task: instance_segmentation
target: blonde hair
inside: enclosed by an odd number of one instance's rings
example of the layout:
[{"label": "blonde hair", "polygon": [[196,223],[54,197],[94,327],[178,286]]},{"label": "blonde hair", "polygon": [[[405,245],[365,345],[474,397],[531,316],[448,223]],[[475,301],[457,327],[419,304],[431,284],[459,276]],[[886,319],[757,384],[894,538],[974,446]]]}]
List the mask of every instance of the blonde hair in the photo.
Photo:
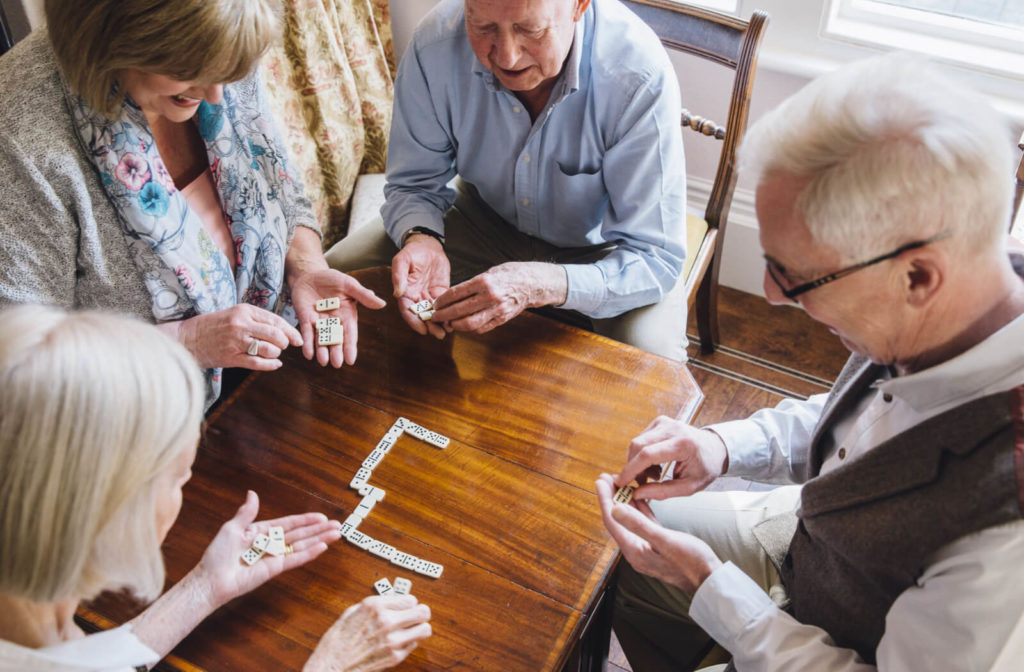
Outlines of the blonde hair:
[{"label": "blonde hair", "polygon": [[920,57],[897,53],[858,62],[815,80],[751,126],[741,148],[741,170],[752,172],[759,180],[778,174],[809,180],[796,204],[813,238],[837,250],[845,263],[857,262],[916,240],[946,233],[965,255],[1001,249],[1009,220],[1013,158],[1009,125],[980,94],[949,79]]},{"label": "blonde hair", "polygon": [[152,326],[134,319],[100,312],[69,313],[57,308],[22,305],[0,313],[0,592],[35,601],[87,599],[106,589],[127,588],[142,599],[154,599],[163,589],[164,569],[158,538],[155,483],[177,457],[196,442],[203,414],[204,384],[197,364],[182,346]]},{"label": "blonde hair", "polygon": [[89,107],[110,119],[118,118],[125,93],[114,87],[121,73],[129,68],[206,85],[238,81],[251,72],[267,48],[279,38],[281,29],[280,0],[44,0],[50,41],[61,69],[71,89],[83,98]]}]

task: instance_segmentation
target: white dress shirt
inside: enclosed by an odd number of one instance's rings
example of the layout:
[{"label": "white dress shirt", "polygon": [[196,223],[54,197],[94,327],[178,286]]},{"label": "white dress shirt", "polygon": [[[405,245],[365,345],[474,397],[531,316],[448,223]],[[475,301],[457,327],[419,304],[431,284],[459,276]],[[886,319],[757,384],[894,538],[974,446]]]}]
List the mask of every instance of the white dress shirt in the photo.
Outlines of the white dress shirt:
[{"label": "white dress shirt", "polygon": [[40,649],[27,648],[0,639],[0,672],[133,672],[137,666],[155,664],[161,657],[142,643],[135,635],[130,626],[126,625],[115,629],[101,632]]},{"label": "white dress shirt", "polygon": [[[1019,520],[965,536],[936,551],[928,560],[916,584],[898,596],[886,616],[886,628],[877,650],[877,667],[864,663],[854,650],[837,647],[823,629],[800,623],[774,605],[761,588],[730,562],[713,572],[695,594],[689,615],[733,655],[739,672],[779,671],[850,672],[875,669],[888,671],[989,670],[1024,612],[1024,521]],[[877,380],[854,410],[834,425],[825,445],[824,474],[927,419],[975,399],[1024,385],[1024,315],[1019,317],[973,348],[942,364],[911,375]],[[791,482],[789,460],[793,447],[808,445],[824,404],[825,394],[802,401],[786,400],[774,409],[764,409],[747,419],[711,426],[725,440],[729,453],[729,474],[772,482]]]}]

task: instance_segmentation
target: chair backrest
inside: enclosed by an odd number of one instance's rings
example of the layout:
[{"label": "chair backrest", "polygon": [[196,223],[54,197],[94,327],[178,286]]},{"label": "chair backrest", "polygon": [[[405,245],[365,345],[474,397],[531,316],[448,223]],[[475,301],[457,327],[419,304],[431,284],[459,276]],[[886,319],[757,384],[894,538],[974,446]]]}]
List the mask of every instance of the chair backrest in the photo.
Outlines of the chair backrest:
[{"label": "chair backrest", "polygon": [[705,210],[705,218],[710,229],[722,227],[726,220],[736,182],[735,157],[739,142],[746,128],[759,48],[768,22],[768,14],[759,10],[754,12],[749,21],[669,0],[624,0],[624,4],[652,28],[666,47],[706,59],[733,70],[734,75],[726,123],[722,125],[684,109],[682,113],[682,124],[702,134],[723,141],[711,195]]},{"label": "chair backrest", "polygon": [[1022,133],[1019,143],[1019,147],[1022,153],[1018,166],[1015,180],[1016,186],[1012,211],[1011,210],[1010,229],[1012,231],[1017,216],[1019,212],[1022,200],[1024,200],[1024,133]]}]

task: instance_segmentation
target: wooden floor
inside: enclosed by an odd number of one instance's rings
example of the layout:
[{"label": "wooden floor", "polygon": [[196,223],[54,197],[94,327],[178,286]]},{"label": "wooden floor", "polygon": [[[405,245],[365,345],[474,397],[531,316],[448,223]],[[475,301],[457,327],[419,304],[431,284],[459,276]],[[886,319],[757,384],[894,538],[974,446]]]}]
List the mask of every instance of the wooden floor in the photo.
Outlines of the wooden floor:
[{"label": "wooden floor", "polygon": [[[720,291],[719,315],[722,347],[710,356],[702,355],[697,344],[696,327],[691,314],[689,355],[691,371],[706,396],[704,404],[693,423],[699,425],[742,418],[763,407],[773,406],[786,397],[804,398],[810,395],[827,391],[849,354],[836,337],[795,307],[772,307],[762,298],[723,287]],[[629,672],[630,668],[613,634],[608,668],[610,672]],[[734,478],[722,478],[711,486],[715,489],[746,489],[764,487]]]}]

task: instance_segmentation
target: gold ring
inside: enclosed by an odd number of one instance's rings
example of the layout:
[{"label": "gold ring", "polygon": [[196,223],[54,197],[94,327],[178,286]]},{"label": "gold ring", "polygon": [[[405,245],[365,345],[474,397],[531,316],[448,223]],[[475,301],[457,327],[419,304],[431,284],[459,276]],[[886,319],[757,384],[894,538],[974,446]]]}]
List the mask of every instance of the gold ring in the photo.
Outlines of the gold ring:
[{"label": "gold ring", "polygon": [[251,356],[258,356],[260,343],[260,340],[253,338],[248,345],[247,354]]}]

